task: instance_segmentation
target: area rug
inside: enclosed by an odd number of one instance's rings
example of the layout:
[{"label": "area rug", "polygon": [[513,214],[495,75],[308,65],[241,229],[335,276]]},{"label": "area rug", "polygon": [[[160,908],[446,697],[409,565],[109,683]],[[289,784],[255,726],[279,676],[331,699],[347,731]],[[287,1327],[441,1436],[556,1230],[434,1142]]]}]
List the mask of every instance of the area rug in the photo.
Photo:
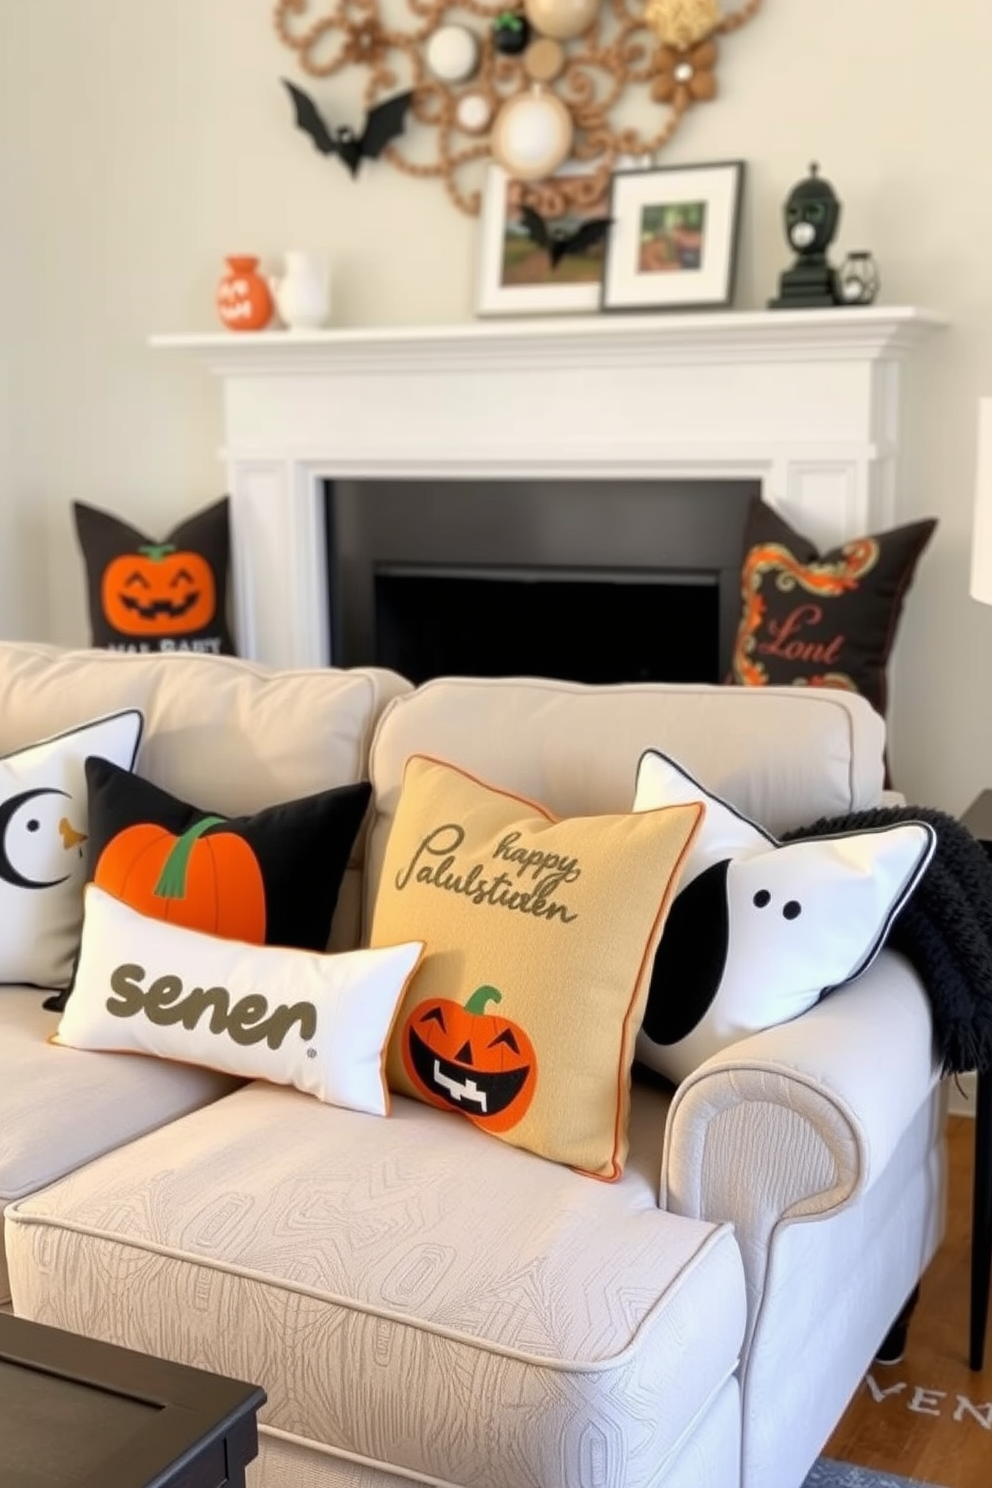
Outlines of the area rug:
[{"label": "area rug", "polygon": [[817,1461],[804,1483],[803,1488],[940,1488],[936,1485],[867,1469],[851,1464],[821,1457]]}]

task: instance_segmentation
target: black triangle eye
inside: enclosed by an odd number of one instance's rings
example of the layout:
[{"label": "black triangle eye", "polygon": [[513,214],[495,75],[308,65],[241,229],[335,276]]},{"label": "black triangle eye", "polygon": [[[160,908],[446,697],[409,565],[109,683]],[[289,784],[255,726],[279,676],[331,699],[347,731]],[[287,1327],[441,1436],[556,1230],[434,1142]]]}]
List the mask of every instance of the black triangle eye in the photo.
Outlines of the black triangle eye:
[{"label": "black triangle eye", "polygon": [[519,1045],[511,1029],[506,1029],[490,1042],[488,1048],[494,1048],[501,1044],[508,1046],[515,1053],[519,1056],[520,1050]]},{"label": "black triangle eye", "polygon": [[440,1027],[442,1031],[446,1031],[446,1026],[443,1011],[440,1007],[435,1007],[425,1014],[421,1020],[422,1023],[427,1023],[434,1022]]}]

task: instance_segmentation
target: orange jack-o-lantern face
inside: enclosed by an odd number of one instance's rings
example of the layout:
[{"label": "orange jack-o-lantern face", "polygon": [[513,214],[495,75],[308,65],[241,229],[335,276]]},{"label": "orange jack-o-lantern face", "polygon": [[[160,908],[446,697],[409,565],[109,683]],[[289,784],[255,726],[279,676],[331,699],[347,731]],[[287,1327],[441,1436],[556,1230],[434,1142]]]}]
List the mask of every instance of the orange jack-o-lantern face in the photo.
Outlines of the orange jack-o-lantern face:
[{"label": "orange jack-o-lantern face", "polygon": [[216,609],[216,585],[211,565],[198,553],[176,549],[172,544],[147,544],[133,552],[116,557],[105,568],[101,584],[101,603],[107,622],[121,633],[136,636],[167,636],[201,631],[213,621]]},{"label": "orange jack-o-lantern face", "polygon": [[488,1002],[501,1002],[501,995],[494,987],[479,987],[464,1006],[447,999],[427,1000],[414,1007],[404,1027],[401,1047],[405,1069],[417,1090],[430,1104],[460,1111],[478,1126],[497,1132],[509,1130],[523,1117],[533,1097],[537,1075],[536,1053],[529,1037],[519,1025],[485,1011]]},{"label": "orange jack-o-lantern face", "polygon": [[243,331],[261,330],[271,321],[274,305],[267,281],[257,270],[258,260],[256,256],[236,255],[227,258],[228,270],[220,281],[216,293],[216,307],[221,320],[229,329]]}]

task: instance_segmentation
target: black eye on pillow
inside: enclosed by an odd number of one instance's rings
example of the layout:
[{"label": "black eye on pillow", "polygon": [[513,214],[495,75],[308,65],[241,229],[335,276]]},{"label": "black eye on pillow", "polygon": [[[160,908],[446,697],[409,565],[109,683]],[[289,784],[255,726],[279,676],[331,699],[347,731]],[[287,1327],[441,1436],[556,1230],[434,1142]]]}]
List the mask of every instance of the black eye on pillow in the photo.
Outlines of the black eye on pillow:
[{"label": "black eye on pillow", "polygon": [[672,1045],[687,1037],[704,1019],[718,993],[726,967],[730,932],[727,887],[728,860],[709,866],[673,900],[654,962],[652,984],[668,989],[666,995],[649,997],[642,1027],[644,1035],[655,1045]]}]

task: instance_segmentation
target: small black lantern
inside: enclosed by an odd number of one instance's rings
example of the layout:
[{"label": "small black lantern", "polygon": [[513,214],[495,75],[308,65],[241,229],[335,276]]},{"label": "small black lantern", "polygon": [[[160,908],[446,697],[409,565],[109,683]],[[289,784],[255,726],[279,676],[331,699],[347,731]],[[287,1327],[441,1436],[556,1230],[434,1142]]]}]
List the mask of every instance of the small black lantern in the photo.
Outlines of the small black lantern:
[{"label": "small black lantern", "polygon": [[848,253],[838,274],[842,302],[847,305],[868,305],[874,301],[880,288],[880,279],[877,266],[870,252],[866,250],[856,250]]}]

